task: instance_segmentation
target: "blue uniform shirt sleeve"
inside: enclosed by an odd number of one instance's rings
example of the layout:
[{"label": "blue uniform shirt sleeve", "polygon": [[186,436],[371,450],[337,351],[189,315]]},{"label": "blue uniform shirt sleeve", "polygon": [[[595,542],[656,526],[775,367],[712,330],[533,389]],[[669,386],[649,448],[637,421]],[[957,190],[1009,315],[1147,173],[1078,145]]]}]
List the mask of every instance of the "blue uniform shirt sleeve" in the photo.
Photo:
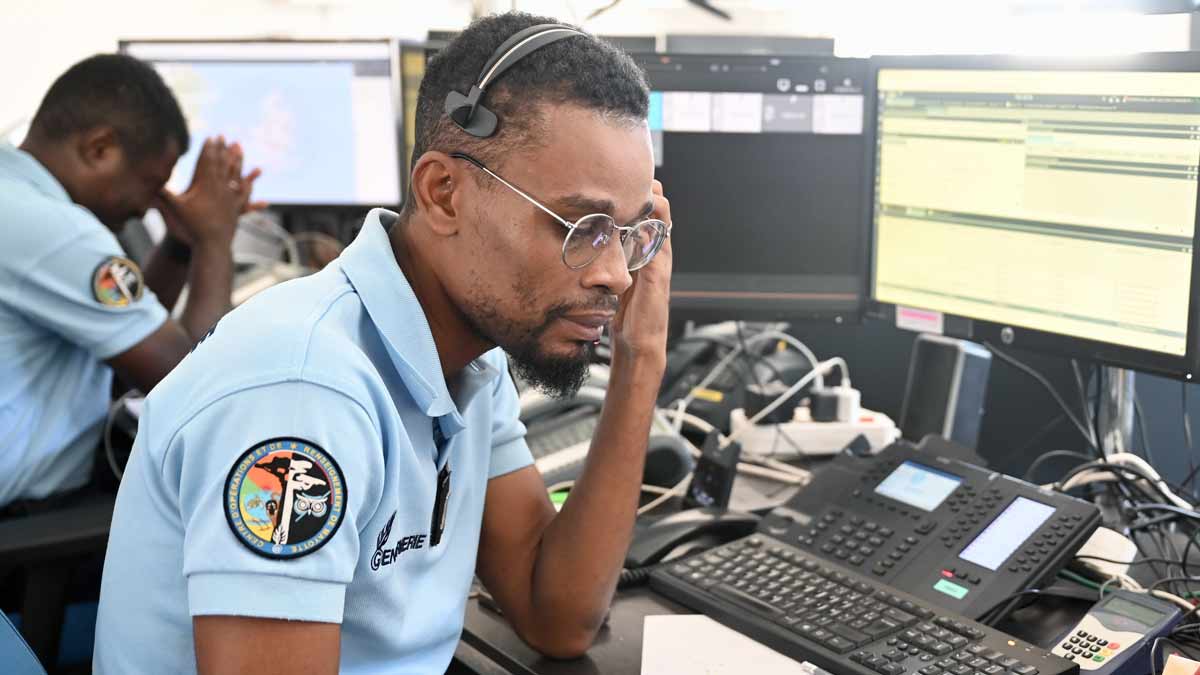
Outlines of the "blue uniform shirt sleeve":
[{"label": "blue uniform shirt sleeve", "polygon": [[525,439],[526,427],[519,419],[520,411],[518,394],[508,371],[507,359],[497,350],[494,354],[492,365],[500,370],[493,392],[493,411],[492,448],[488,479],[494,478],[525,467],[533,463],[532,455]]},{"label": "blue uniform shirt sleeve", "polygon": [[[102,360],[121,354],[140,342],[164,323],[167,313],[153,292],[145,286],[140,269],[126,259],[115,238],[106,229],[90,229],[82,236],[63,243],[33,259],[20,257],[20,252],[14,252],[20,266],[7,265],[13,283],[5,284],[6,290],[0,290],[0,299],[17,308],[32,322],[42,326],[90,352]],[[114,262],[121,278],[118,282],[109,270]]]},{"label": "blue uniform shirt sleeve", "polygon": [[[184,530],[183,574],[187,579],[189,615],[229,615],[336,623],[342,622],[346,587],[354,577],[360,554],[359,532],[371,518],[381,499],[384,471],[382,439],[376,419],[353,398],[335,389],[305,381],[289,381],[239,391],[221,398],[196,415],[173,436],[162,468],[168,485],[178,485],[179,512]],[[244,468],[272,464],[280,457],[278,449],[257,457],[246,452],[275,440],[265,447],[287,450],[295,440],[326,455],[323,471],[310,471],[301,477],[318,477],[323,480],[294,488],[290,498],[282,476],[276,484],[265,468],[250,477]],[[276,513],[291,513],[290,543],[301,547],[301,552],[271,551],[272,520]],[[235,478],[258,482],[239,492]],[[246,539],[256,526],[266,539]],[[277,475],[290,476],[286,459]],[[329,536],[318,534],[333,524]],[[266,548],[254,549],[255,541]]]}]

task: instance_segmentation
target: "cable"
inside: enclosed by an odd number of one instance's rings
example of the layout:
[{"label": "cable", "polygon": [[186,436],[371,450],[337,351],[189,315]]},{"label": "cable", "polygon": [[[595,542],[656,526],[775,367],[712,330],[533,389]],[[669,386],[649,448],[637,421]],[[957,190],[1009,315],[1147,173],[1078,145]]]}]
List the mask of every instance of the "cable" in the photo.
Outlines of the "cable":
[{"label": "cable", "polygon": [[1188,449],[1189,467],[1190,471],[1187,477],[1183,483],[1183,487],[1192,495],[1192,484],[1197,474],[1198,468],[1195,462],[1190,421],[1190,416],[1188,402],[1188,383],[1185,381],[1181,381],[1181,399],[1182,419],[1185,442]]},{"label": "cable", "polygon": [[693,473],[689,472],[683,479],[665,493],[644,505],[636,511],[636,515],[640,516],[647,513],[670,500],[674,496],[681,494],[686,490],[687,483],[691,480]]},{"label": "cable", "polygon": [[1139,437],[1143,452],[1151,465],[1155,464],[1151,451],[1146,431],[1146,425],[1142,407],[1140,402],[1140,398],[1135,393],[1134,398],[1134,407]]},{"label": "cable", "polygon": [[[809,471],[767,458],[762,458],[746,455],[746,461],[738,462],[737,471],[790,484],[806,484],[812,479]],[[658,418],[668,414],[678,416],[677,425],[689,424],[703,434],[718,433],[715,427],[702,418],[688,413],[681,413],[673,409],[658,409],[655,413]],[[685,442],[694,457],[699,457],[703,452],[680,433],[679,438]],[[775,470],[752,465],[751,460],[770,465]],[[729,442],[723,435],[718,435],[721,442]],[[669,421],[659,420],[668,427],[672,426]]]},{"label": "cable", "polygon": [[989,342],[985,341],[983,345],[1003,361],[1034,379],[1046,389],[1063,410],[1067,417],[1081,433],[1090,446],[1099,451],[1098,442],[1080,420],[1076,417],[1067,404],[1050,382],[1034,369],[1013,357],[1001,351]]},{"label": "cable", "polygon": [[1076,555],[1075,560],[1095,560],[1115,564],[1128,565],[1132,566],[1134,565],[1158,563],[1174,564],[1176,561],[1165,558],[1144,558],[1132,561],[1125,561],[1093,555]]},{"label": "cable", "polygon": [[1135,513],[1139,513],[1145,511],[1162,510],[1171,512],[1177,515],[1195,520],[1200,522],[1200,514],[1193,510],[1167,504],[1143,504],[1134,506],[1130,509]]},{"label": "cable", "polygon": [[1073,358],[1070,360],[1081,402],[1081,406],[1084,413],[1084,421],[1091,435],[1092,444],[1096,446],[1099,433],[1097,429],[1097,420],[1093,416],[1086,387],[1081,374],[1077,360]]},{"label": "cable", "polygon": [[1062,492],[1092,481],[1088,476],[1076,478],[1088,470],[1105,471],[1112,471],[1112,467],[1117,467],[1121,470],[1134,475],[1150,483],[1167,501],[1179,507],[1190,510],[1194,508],[1192,504],[1177,496],[1150,464],[1136,455],[1127,452],[1114,454],[1105,459],[1075,467],[1058,483],[1058,489]]},{"label": "cable", "polygon": [[621,590],[643,585],[648,581],[651,573],[657,566],[655,565],[648,565],[650,566],[632,569],[626,568],[621,570],[618,580],[617,588]]},{"label": "cable", "polygon": [[998,602],[982,614],[980,616],[979,622],[989,626],[993,626],[1001,621],[1014,610],[1016,603],[1026,596],[1034,595],[1033,596],[1039,595],[1043,592],[1038,589],[1027,589],[1014,593]]},{"label": "cable", "polygon": [[[746,426],[730,434],[728,440],[733,441],[740,435],[755,425],[776,409],[785,403],[824,370],[836,365],[840,365],[846,374],[845,361],[840,357],[835,357],[821,363],[814,369],[807,373],[782,394],[748,420]],[[843,381],[848,384],[849,378],[845,377]]]},{"label": "cable", "polygon": [[1070,457],[1082,459],[1085,462],[1093,461],[1095,457],[1074,451],[1064,450],[1055,450],[1043,454],[1033,461],[1023,475],[1023,479],[1030,482],[1033,478],[1037,469],[1045,462],[1057,457]]},{"label": "cable", "polygon": [[1183,417],[1183,425],[1185,437],[1185,441],[1190,451],[1193,446],[1187,398],[1187,381],[1181,381],[1181,401]]},{"label": "cable", "polygon": [[1059,576],[1096,590],[1099,591],[1101,585],[1069,570],[1063,569],[1058,572]]},{"label": "cable", "polygon": [[112,442],[112,429],[116,416],[126,401],[134,396],[142,396],[137,389],[131,389],[120,396],[109,406],[103,430],[103,440],[105,448],[106,457],[110,467],[119,482],[123,477],[123,470],[118,464]]}]

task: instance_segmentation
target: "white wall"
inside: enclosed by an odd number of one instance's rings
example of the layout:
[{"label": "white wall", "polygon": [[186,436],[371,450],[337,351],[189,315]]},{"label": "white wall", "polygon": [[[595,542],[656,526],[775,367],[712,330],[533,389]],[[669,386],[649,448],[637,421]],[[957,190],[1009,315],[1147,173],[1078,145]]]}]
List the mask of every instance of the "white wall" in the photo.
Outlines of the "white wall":
[{"label": "white wall", "polygon": [[[474,12],[516,8],[579,23],[609,0],[207,0],[109,0],[100,3],[81,0],[40,0],[35,3],[0,0],[0,132],[19,118],[31,115],[50,81],[74,62],[93,53],[113,50],[121,38],[300,37],[398,37],[420,40],[429,29],[462,28]],[[859,56],[874,53],[986,53],[990,52],[1063,53],[1184,50],[1188,48],[1188,15],[1141,16],[1060,14],[1046,15],[1013,15],[1006,0],[711,0],[734,14],[735,22],[725,22],[679,0],[623,0],[616,7],[585,25],[590,31],[615,34],[716,33],[756,33],[834,36],[839,54]]]},{"label": "white wall", "polygon": [[115,50],[119,39],[156,38],[287,37],[399,37],[422,40],[430,27],[463,26],[470,18],[471,4],[465,0],[228,0],[107,0],[99,3],[82,0],[39,0],[21,3],[22,9],[9,8],[21,0],[0,0],[0,117],[0,131],[18,117],[31,115],[51,81],[71,64],[91,54]]}]

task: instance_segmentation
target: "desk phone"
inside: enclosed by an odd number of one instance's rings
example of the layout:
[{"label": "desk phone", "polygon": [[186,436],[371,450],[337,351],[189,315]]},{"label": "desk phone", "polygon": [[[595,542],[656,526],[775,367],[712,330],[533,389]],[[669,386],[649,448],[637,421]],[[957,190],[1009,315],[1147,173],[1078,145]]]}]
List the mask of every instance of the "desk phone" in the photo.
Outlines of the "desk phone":
[{"label": "desk phone", "polygon": [[1089,503],[945,456],[954,450],[944,439],[929,436],[919,448],[901,440],[872,457],[839,456],[800,493],[765,517],[758,531],[967,617],[977,618],[1015,592],[1038,586],[1053,577],[1085,542],[1100,523],[1099,510]]},{"label": "desk phone", "polygon": [[1095,605],[1073,630],[1064,636],[1059,644],[1052,649],[1052,654],[1077,662],[1081,671],[1098,675],[1111,675],[1146,672],[1148,653],[1154,639],[1168,634],[1181,619],[1182,611],[1173,604],[1146,594],[1117,590],[1107,595]]}]

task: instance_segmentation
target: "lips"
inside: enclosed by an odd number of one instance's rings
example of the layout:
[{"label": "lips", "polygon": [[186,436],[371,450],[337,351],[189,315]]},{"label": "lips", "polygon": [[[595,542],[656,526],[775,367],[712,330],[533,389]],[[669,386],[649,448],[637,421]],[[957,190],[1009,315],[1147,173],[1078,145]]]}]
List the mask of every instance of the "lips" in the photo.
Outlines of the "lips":
[{"label": "lips", "polygon": [[562,317],[567,325],[579,340],[596,341],[600,339],[603,327],[611,321],[614,315],[610,313],[590,313],[586,314],[575,314]]}]

